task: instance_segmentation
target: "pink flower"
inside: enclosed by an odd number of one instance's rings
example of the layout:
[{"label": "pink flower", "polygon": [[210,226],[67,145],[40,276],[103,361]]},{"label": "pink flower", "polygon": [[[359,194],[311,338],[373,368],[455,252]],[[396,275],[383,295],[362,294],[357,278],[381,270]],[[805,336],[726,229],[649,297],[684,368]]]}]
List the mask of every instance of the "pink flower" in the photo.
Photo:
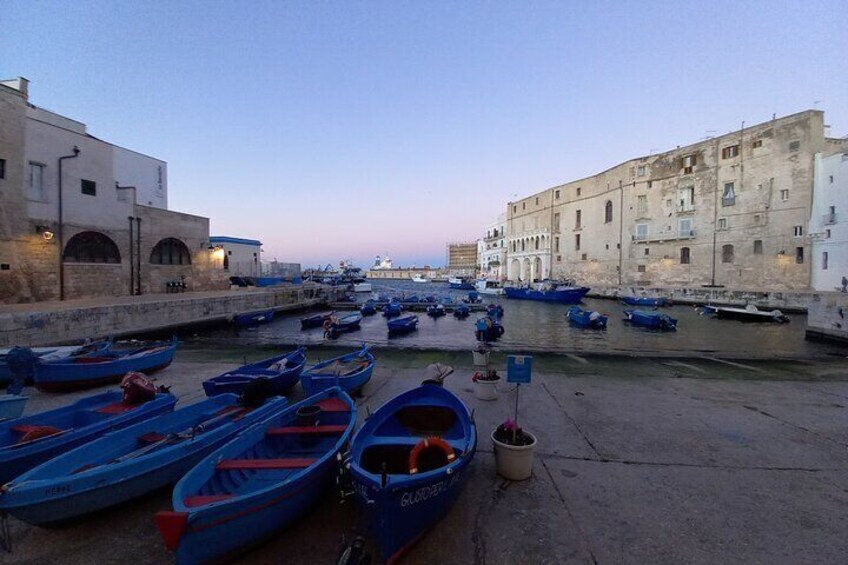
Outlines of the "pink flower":
[{"label": "pink flower", "polygon": [[516,423],[511,419],[507,419],[504,423],[503,425],[505,430],[510,431],[511,431],[517,428]]}]

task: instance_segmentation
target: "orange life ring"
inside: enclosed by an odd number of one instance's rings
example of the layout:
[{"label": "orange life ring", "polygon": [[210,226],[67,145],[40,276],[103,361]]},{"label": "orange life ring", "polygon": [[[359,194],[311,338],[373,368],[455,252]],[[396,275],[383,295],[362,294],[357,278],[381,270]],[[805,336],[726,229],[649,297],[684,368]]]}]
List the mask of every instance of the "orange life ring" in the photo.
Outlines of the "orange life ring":
[{"label": "orange life ring", "polygon": [[417,443],[410,453],[408,462],[409,474],[416,474],[418,471],[418,460],[421,452],[430,447],[435,447],[441,450],[445,455],[449,464],[456,458],[453,448],[443,439],[438,437],[427,437]]}]

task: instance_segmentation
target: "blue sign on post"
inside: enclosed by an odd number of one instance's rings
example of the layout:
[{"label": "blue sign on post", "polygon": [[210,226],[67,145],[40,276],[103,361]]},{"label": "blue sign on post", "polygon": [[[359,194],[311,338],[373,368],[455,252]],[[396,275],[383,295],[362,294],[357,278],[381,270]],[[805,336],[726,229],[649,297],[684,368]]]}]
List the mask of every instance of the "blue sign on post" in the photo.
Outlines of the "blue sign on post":
[{"label": "blue sign on post", "polygon": [[522,383],[526,384],[531,382],[532,363],[532,356],[514,355],[508,355],[507,381],[511,383]]}]

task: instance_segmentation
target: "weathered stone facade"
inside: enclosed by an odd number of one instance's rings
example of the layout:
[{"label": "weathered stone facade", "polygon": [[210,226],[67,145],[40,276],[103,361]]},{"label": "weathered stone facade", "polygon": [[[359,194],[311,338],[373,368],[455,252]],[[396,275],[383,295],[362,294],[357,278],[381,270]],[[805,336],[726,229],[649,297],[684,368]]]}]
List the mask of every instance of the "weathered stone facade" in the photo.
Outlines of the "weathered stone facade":
[{"label": "weathered stone facade", "polygon": [[588,285],[715,285],[738,288],[805,289],[810,285],[809,238],[805,235],[812,202],[814,155],[830,142],[824,137],[823,112],[805,111],[661,154],[631,160],[591,177],[560,185],[508,205],[508,236],[507,277],[514,281],[546,278],[571,278]]}]

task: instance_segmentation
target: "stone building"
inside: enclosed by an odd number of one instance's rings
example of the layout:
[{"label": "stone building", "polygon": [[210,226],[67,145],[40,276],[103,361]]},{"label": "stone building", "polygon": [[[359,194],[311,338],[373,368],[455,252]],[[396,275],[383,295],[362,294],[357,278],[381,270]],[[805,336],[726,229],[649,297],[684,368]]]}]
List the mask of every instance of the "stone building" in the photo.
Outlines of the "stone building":
[{"label": "stone building", "polygon": [[812,204],[815,154],[845,143],[824,137],[823,112],[807,111],[759,124],[664,153],[629,160],[596,175],[560,185],[507,205],[507,277],[514,282],[548,278],[570,278],[589,285],[630,285],[721,286],[738,288],[803,289],[810,287],[810,240],[806,232]]},{"label": "stone building", "polygon": [[839,150],[830,156],[822,153],[815,155],[815,176],[812,212],[808,232],[812,242],[811,262],[812,264],[811,285],[814,290],[827,291],[842,290],[842,277],[848,277],[848,148],[840,144],[833,147]]},{"label": "stone building", "polygon": [[506,268],[506,241],[505,236],[506,218],[506,214],[500,214],[495,221],[489,224],[486,228],[486,236],[482,239],[478,241],[478,247],[480,259],[480,265],[481,273],[489,279],[498,280],[505,278]]},{"label": "stone building", "polygon": [[258,277],[262,275],[261,264],[261,242],[257,240],[247,239],[225,236],[211,236],[209,240],[212,247],[212,257],[215,268],[223,270],[228,276],[241,276]]},{"label": "stone building", "polygon": [[0,82],[0,157],[4,164],[0,206],[0,302],[7,303],[157,292],[165,292],[168,282],[179,282],[196,291],[220,286],[209,266],[209,219],[167,210],[167,166],[164,161],[113,145],[89,135],[86,125],[28,103],[28,80],[22,78]]},{"label": "stone building", "polygon": [[458,242],[456,243],[449,243],[447,251],[448,257],[448,263],[447,267],[448,271],[451,275],[462,276],[475,276],[479,264],[478,247],[476,242]]}]

